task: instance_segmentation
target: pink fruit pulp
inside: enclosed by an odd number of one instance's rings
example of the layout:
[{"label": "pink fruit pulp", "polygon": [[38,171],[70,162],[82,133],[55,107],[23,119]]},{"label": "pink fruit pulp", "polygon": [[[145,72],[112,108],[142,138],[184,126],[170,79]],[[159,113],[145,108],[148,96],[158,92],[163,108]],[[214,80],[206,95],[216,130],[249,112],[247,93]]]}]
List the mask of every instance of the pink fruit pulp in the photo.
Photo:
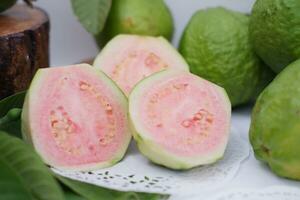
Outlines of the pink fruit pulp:
[{"label": "pink fruit pulp", "polygon": [[112,89],[110,85],[106,83],[97,75],[92,70],[73,66],[72,68],[66,67],[59,67],[50,69],[41,77],[39,77],[37,89],[34,93],[39,96],[28,98],[36,98],[31,103],[29,112],[31,136],[35,147],[40,151],[46,161],[57,166],[72,166],[91,165],[108,161],[117,154],[122,147],[129,143],[129,133],[127,125],[127,113],[118,100],[118,96]]},{"label": "pink fruit pulp", "polygon": [[188,71],[188,67],[184,60],[174,48],[164,39],[159,37],[160,38],[141,36],[130,36],[120,35],[113,39],[102,51],[100,55],[100,60],[96,59],[95,64],[96,67],[100,67],[107,75],[117,83],[126,95],[128,95],[132,89],[139,81],[152,74],[167,68],[170,68]]},{"label": "pink fruit pulp", "polygon": [[155,84],[143,91],[140,102],[142,102],[139,108],[142,126],[145,127],[151,138],[158,144],[168,151],[180,156],[200,156],[208,153],[227,142],[230,119],[230,112],[224,104],[224,93],[217,89],[217,86],[205,80],[187,73],[182,74],[163,80]]}]

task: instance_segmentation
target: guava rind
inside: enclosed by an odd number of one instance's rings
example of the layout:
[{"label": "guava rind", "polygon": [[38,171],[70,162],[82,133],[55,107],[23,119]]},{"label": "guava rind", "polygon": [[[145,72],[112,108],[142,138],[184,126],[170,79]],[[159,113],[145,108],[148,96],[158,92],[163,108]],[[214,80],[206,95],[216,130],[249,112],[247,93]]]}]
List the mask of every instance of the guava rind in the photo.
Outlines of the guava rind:
[{"label": "guava rind", "polygon": [[278,73],[285,67],[292,62],[300,58],[300,25],[299,27],[300,19],[300,1],[296,0],[257,0],[253,7],[250,23],[250,36],[256,52],[264,61],[268,65],[272,68],[274,72]]},{"label": "guava rind", "polygon": [[[22,122],[21,126],[23,139],[34,147],[45,163],[51,166],[53,166],[59,169],[78,171],[88,171],[103,168],[109,167],[117,163],[123,158],[128,147],[131,139],[131,132],[129,123],[126,133],[125,131],[124,133],[126,136],[123,143],[118,151],[114,155],[110,160],[98,162],[98,163],[87,164],[75,166],[66,166],[56,165],[51,158],[47,157],[43,150],[37,143],[32,133],[35,131],[32,127],[32,121],[30,116],[31,108],[35,106],[38,102],[39,94],[36,92],[41,85],[43,79],[50,75],[49,71],[53,68],[46,68],[44,69],[39,69],[36,73],[33,79],[29,89],[26,94],[22,112],[21,120]],[[128,104],[127,99],[120,89],[116,86],[114,82],[102,72],[93,68],[93,67],[87,64],[81,64],[77,65],[69,66],[62,67],[71,71],[73,67],[81,68],[89,71],[97,75],[103,82],[109,86],[124,109],[127,113],[127,108]],[[129,121],[126,118],[125,121]]]},{"label": "guava rind", "polygon": [[[179,156],[169,152],[162,147],[153,140],[149,135],[139,124],[140,119],[137,115],[137,108],[139,104],[138,102],[142,95],[142,91],[146,88],[156,83],[161,81],[165,78],[172,77],[186,72],[175,70],[170,70],[169,69],[156,73],[144,79],[137,84],[130,94],[129,99],[129,116],[133,132],[133,138],[137,144],[138,148],[142,154],[156,164],[164,166],[168,168],[179,170],[185,170],[193,168],[198,166],[203,165],[214,163],[222,158],[227,144],[230,128],[230,122],[224,126],[227,126],[225,135],[228,137],[222,142],[224,142],[219,148],[212,152],[208,155],[199,157],[193,157]],[[231,106],[230,101],[225,90],[219,86],[215,85],[217,91],[222,95],[224,107],[226,108],[227,116],[230,121],[231,110]]]},{"label": "guava rind", "polygon": [[194,14],[186,28],[180,42],[179,50],[190,66],[191,72],[215,83],[223,87],[227,91],[233,107],[242,104],[244,104],[255,98],[269,82],[273,79],[274,75],[270,69],[264,65],[254,52],[248,34],[249,17],[241,13],[225,9],[225,8],[218,7],[199,11]]},{"label": "guava rind", "polygon": [[[105,73],[118,84],[121,89],[125,89],[121,87],[123,86],[112,75],[108,66],[107,61],[114,57],[114,64],[110,67],[116,67],[119,63],[116,62],[118,56],[122,55],[124,52],[128,54],[129,53],[136,48],[139,50],[143,50],[152,52],[153,51],[160,56],[158,52],[154,51],[157,50],[165,52],[165,55],[160,58],[169,66],[166,68],[172,68],[184,71],[189,71],[189,67],[185,60],[171,44],[163,37],[142,36],[138,35],[120,34],[107,43],[105,47],[102,50],[97,56],[94,61],[93,66],[100,69]],[[130,72],[126,69],[132,76],[129,76],[132,82],[133,78],[131,77],[140,73],[135,73],[143,66],[136,64],[136,68],[134,72]],[[128,94],[123,90],[126,95]],[[127,46],[129,44],[132,46]],[[155,48],[152,47],[155,46]]]},{"label": "guava rind", "polygon": [[13,6],[17,1],[18,0],[1,0],[0,5],[0,13],[3,12]]},{"label": "guava rind", "polygon": [[158,36],[162,36],[169,40],[172,38],[174,26],[172,16],[170,11],[165,4],[163,0],[151,0],[153,1],[145,0],[114,0],[108,17],[102,33],[96,36],[96,40],[100,47],[104,46],[108,41],[114,37],[119,34],[132,34],[141,35]]},{"label": "guava rind", "polygon": [[300,59],[285,68],[261,94],[256,103],[252,113],[250,131],[250,141],[254,150],[256,158],[268,164],[274,173],[280,176],[292,179],[300,180],[300,148],[299,144],[300,136],[300,120],[299,116],[300,110],[300,90],[298,82],[294,80],[300,80]]}]

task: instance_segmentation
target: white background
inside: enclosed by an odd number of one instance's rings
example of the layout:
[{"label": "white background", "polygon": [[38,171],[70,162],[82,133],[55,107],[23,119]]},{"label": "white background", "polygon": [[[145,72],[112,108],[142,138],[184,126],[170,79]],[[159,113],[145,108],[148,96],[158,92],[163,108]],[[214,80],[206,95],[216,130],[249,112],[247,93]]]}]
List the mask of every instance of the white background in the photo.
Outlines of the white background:
[{"label": "white background", "polygon": [[[92,38],[81,26],[77,21],[72,12],[69,0],[39,0],[36,4],[48,11],[51,19],[51,65],[54,66],[71,64],[86,58],[94,56],[99,52]],[[166,0],[173,14],[175,22],[176,30],[173,42],[176,46],[184,27],[191,16],[196,10],[207,7],[216,6],[223,6],[244,12],[250,12],[254,0]],[[222,190],[238,187],[257,188],[261,188],[274,185],[288,185],[300,188],[300,183],[298,182],[279,178],[272,173],[270,171],[266,166],[255,160],[252,153],[250,159],[244,163],[235,179]],[[248,131],[250,120],[250,105],[249,107],[236,109],[235,108],[233,116],[233,126],[236,127],[246,140],[248,140]]]}]

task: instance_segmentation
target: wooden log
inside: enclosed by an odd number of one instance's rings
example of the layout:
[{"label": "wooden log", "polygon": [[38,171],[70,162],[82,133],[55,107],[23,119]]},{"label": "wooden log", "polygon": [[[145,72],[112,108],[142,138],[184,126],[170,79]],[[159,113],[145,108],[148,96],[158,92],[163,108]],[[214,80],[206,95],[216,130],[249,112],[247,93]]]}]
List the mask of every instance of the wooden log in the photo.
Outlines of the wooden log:
[{"label": "wooden log", "polygon": [[36,8],[31,8],[25,5],[17,5],[1,14],[0,15],[0,99],[20,91],[27,89],[34,75],[38,68],[49,66],[49,31],[50,27],[48,15],[42,9]]}]

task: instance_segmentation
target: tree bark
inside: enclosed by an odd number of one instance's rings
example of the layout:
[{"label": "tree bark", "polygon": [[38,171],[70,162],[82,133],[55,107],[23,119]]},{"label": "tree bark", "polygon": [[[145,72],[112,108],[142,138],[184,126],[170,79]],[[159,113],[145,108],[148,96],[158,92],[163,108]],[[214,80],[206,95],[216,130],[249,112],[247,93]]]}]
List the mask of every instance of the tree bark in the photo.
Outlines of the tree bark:
[{"label": "tree bark", "polygon": [[0,99],[8,96],[20,91],[27,89],[34,75],[38,68],[47,67],[49,66],[49,31],[50,27],[48,15],[42,10],[38,8],[31,8],[25,5],[17,5],[1,14],[0,15]]}]

